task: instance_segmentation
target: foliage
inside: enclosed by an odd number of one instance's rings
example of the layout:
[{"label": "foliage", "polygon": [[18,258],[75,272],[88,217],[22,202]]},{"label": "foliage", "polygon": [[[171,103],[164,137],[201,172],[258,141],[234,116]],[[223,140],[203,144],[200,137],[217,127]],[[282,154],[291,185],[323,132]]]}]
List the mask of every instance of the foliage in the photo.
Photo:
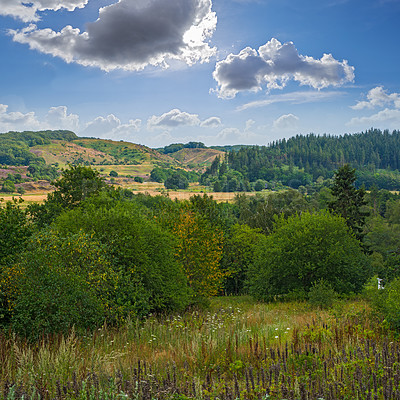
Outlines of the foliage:
[{"label": "foliage", "polygon": [[131,202],[111,198],[107,193],[103,195],[89,199],[79,208],[62,214],[56,221],[56,225],[63,233],[83,231],[93,236],[105,246],[113,269],[120,277],[115,295],[115,301],[120,307],[117,317],[138,316],[144,316],[151,312],[157,311],[178,310],[183,308],[189,303],[189,296],[185,276],[174,256],[175,243],[174,238],[153,219],[148,218],[146,210]]},{"label": "foliage", "polygon": [[239,222],[246,224],[253,228],[258,228],[267,234],[273,231],[276,217],[282,214],[286,217],[312,209],[312,205],[307,200],[299,191],[289,189],[289,190],[273,193],[269,193],[264,195],[260,194],[253,196],[248,196],[244,194],[237,195],[235,198],[235,205],[238,211]]},{"label": "foliage", "polygon": [[375,310],[377,310],[383,317],[389,326],[393,329],[400,331],[400,315],[399,311],[400,307],[400,279],[398,276],[389,283],[385,285],[384,289],[369,290],[370,297],[372,300],[372,304]]},{"label": "foliage", "polygon": [[0,288],[6,299],[8,307],[3,318],[17,332],[26,337],[37,338],[44,334],[61,332],[66,334],[73,326],[78,330],[92,329],[101,323],[107,316],[107,312],[110,307],[110,292],[115,285],[115,276],[109,268],[109,264],[103,248],[89,236],[81,232],[64,236],[54,231],[42,231],[32,237],[25,252],[20,255],[16,262],[8,265],[3,271],[0,282]]},{"label": "foliage", "polygon": [[225,294],[234,295],[244,294],[246,291],[245,282],[249,266],[253,263],[257,248],[262,241],[264,235],[262,234],[260,229],[253,229],[246,225],[242,225],[236,224],[230,229],[229,234],[225,239],[223,257],[221,261],[221,265],[223,269],[229,271],[229,276],[226,277],[224,288]]},{"label": "foliage", "polygon": [[3,192],[8,193],[12,193],[16,191],[16,188],[14,182],[10,180],[5,180],[3,183],[0,191]]},{"label": "foliage", "polygon": [[159,151],[164,154],[169,154],[174,153],[185,148],[206,148],[206,146],[201,142],[189,142],[185,144],[181,143],[179,143],[171,144],[162,148],[156,149]]},{"label": "foliage", "polygon": [[2,207],[0,203],[0,224],[1,228],[0,233],[0,262],[7,257],[15,255],[22,251],[24,249],[26,241],[32,233],[32,227],[27,217],[26,211],[21,208],[17,200],[12,201],[14,202],[8,201]]},{"label": "foliage", "polygon": [[118,172],[117,172],[113,170],[111,170],[109,174],[110,177],[118,177]]},{"label": "foliage", "polygon": [[187,189],[189,186],[189,182],[185,175],[177,171],[165,180],[164,185],[167,189],[171,189],[175,190],[180,189]]},{"label": "foliage", "polygon": [[370,214],[363,208],[366,204],[365,197],[365,189],[356,189],[355,184],[356,177],[355,174],[355,169],[352,169],[349,164],[346,164],[337,170],[334,176],[334,182],[331,189],[334,199],[328,205],[330,210],[340,215],[345,219],[347,224],[359,239],[363,237],[362,232],[366,216]]},{"label": "foliage", "polygon": [[315,307],[322,309],[326,309],[332,306],[337,297],[337,295],[330,284],[323,279],[314,282],[309,290],[308,295],[308,302]]},{"label": "foliage", "polygon": [[219,264],[222,254],[223,235],[221,230],[211,225],[206,219],[190,210],[182,208],[179,213],[173,224],[172,231],[177,240],[176,255],[183,268],[187,278],[189,286],[193,291],[197,300],[218,294],[222,288],[223,280],[227,273],[221,270]]},{"label": "foliage", "polygon": [[166,168],[154,167],[150,174],[150,180],[161,183],[169,180],[171,184],[176,185],[176,182],[179,180],[190,182],[194,182],[198,181],[199,176],[196,172],[192,171],[187,171],[183,169],[179,168]]},{"label": "foliage", "polygon": [[139,183],[143,183],[144,181],[143,177],[137,176],[135,176],[134,179],[135,182]]},{"label": "foliage", "polygon": [[91,196],[99,194],[106,186],[104,179],[100,176],[99,172],[89,167],[76,165],[76,166],[71,165],[66,169],[62,171],[62,177],[51,184],[57,188],[51,193],[47,197],[43,204],[34,204],[28,207],[28,209],[34,220],[40,226],[44,226],[50,224],[64,209],[71,209],[78,206],[82,201]]},{"label": "foliage", "polygon": [[313,214],[308,212],[291,216],[286,220],[282,217],[278,220],[275,231],[265,238],[258,248],[255,263],[249,268],[249,281],[250,293],[258,298],[265,299],[272,296],[286,294],[294,290],[302,288],[307,291],[312,287],[313,282],[323,279],[330,284],[334,290],[340,293],[358,292],[370,275],[368,260],[363,253],[359,243],[349,231],[343,218],[323,211]]}]

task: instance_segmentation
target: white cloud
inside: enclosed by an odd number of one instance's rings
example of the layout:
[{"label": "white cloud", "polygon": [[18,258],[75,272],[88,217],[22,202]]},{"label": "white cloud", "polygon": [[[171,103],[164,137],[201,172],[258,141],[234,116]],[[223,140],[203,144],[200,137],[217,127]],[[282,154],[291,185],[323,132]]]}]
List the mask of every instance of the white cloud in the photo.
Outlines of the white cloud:
[{"label": "white cloud", "polygon": [[361,110],[365,108],[372,109],[378,107],[383,107],[387,105],[393,104],[395,108],[400,108],[400,94],[396,93],[388,94],[381,85],[370,90],[367,95],[367,101],[360,101],[355,105],[350,108],[357,110]]},{"label": "white cloud", "polygon": [[220,118],[218,117],[211,117],[201,122],[200,126],[203,127],[210,128],[214,128],[220,126],[222,123]]},{"label": "white cloud", "polygon": [[174,109],[170,111],[159,116],[154,115],[149,118],[147,124],[148,129],[152,130],[155,128],[169,129],[180,126],[193,126],[201,124],[197,114],[190,114],[186,112],[183,112],[178,109]]},{"label": "white cloud", "polygon": [[34,112],[29,112],[25,114],[18,112],[8,112],[8,105],[0,104],[0,131],[4,132],[12,130],[30,130],[39,128],[40,124]]},{"label": "white cloud", "polygon": [[100,138],[121,139],[122,137],[127,138],[132,137],[135,133],[139,131],[141,127],[141,119],[129,120],[128,124],[121,123],[120,119],[114,115],[110,114],[105,118],[101,116],[98,117],[86,124],[86,126],[84,130],[80,132],[80,135],[85,136]]},{"label": "white cloud", "polygon": [[330,86],[339,86],[354,80],[354,67],[348,65],[348,60],[338,61],[330,54],[324,54],[321,59],[314,59],[313,57],[300,55],[292,42],[282,44],[274,38],[257,50],[247,47],[238,54],[229,54],[226,59],[218,62],[213,75],[218,84],[217,91],[220,98],[234,98],[238,92],[245,91],[259,92],[265,85],[268,90],[286,87],[287,82],[291,79],[298,82],[302,85],[308,85],[318,90]]},{"label": "white cloud", "polygon": [[306,103],[317,102],[327,99],[339,96],[344,94],[343,92],[333,91],[301,91],[297,92],[286,93],[277,95],[269,95],[267,99],[250,102],[238,107],[236,111],[241,111],[246,110],[250,108],[255,108],[264,107],[276,103],[280,103],[285,102],[295,104],[302,104]]},{"label": "white cloud", "polygon": [[276,119],[273,123],[273,129],[276,131],[284,131],[285,133],[294,132],[298,129],[299,118],[296,116],[292,114],[285,114]]},{"label": "white cloud", "polygon": [[120,0],[116,3],[100,9],[97,21],[87,24],[87,31],[83,32],[70,26],[66,26],[59,32],[48,29],[38,29],[35,25],[19,30],[9,30],[15,42],[28,44],[32,49],[61,58],[69,63],[74,62],[86,66],[98,67],[106,71],[121,69],[134,71],[141,70],[149,65],[168,67],[170,60],[178,60],[190,65],[199,62],[208,62],[211,56],[215,55],[215,48],[211,48],[206,40],[211,37],[216,27],[217,19],[216,14],[211,11],[212,0],[143,0],[139,2],[130,0]]},{"label": "white cloud", "polygon": [[389,109],[387,108],[377,113],[370,116],[352,118],[347,125],[357,125],[370,126],[377,125],[381,126],[383,122],[388,129],[389,125],[397,128],[400,124],[400,109]]},{"label": "white cloud", "polygon": [[155,129],[169,129],[176,128],[182,126],[198,126],[208,128],[212,128],[217,127],[221,125],[221,118],[213,116],[201,121],[198,114],[192,114],[182,111],[178,109],[172,109],[172,110],[163,114],[159,116],[154,115],[149,118],[147,122],[147,129],[151,131]]},{"label": "white cloud", "polygon": [[24,22],[29,22],[36,21],[40,19],[37,13],[38,11],[51,10],[57,11],[62,8],[72,11],[77,8],[83,8],[88,2],[88,0],[33,0],[29,1],[19,0],[0,0],[0,15],[7,16],[22,20]]},{"label": "white cloud", "polygon": [[46,119],[50,129],[66,129],[74,131],[78,130],[79,124],[79,116],[75,114],[67,114],[67,106],[59,106],[57,107],[51,107],[47,114]]}]

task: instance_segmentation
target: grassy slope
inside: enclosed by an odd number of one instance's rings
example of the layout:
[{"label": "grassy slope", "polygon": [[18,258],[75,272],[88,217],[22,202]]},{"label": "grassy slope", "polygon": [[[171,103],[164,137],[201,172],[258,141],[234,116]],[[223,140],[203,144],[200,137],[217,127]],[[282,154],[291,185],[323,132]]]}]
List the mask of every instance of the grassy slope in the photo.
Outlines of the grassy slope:
[{"label": "grassy slope", "polygon": [[217,156],[224,157],[225,153],[221,151],[208,148],[203,149],[203,148],[192,149],[188,148],[184,148],[170,155],[184,165],[190,165],[196,167],[205,167],[211,165],[212,162]]}]

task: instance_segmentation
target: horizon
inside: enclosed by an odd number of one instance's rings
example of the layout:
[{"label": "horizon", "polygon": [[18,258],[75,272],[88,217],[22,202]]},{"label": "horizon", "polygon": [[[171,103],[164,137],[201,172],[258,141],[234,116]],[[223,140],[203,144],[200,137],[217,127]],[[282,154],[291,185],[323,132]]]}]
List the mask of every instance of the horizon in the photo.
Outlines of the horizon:
[{"label": "horizon", "polygon": [[0,131],[72,130],[77,136],[126,141],[156,148],[176,143],[201,142],[208,146],[267,145],[280,139],[309,134],[338,136],[358,133],[372,128],[394,130],[400,128],[400,84],[397,22],[400,15],[400,0],[332,0],[323,4],[315,0],[305,0],[300,4],[285,0],[140,0],[32,0],[29,4],[19,0],[0,0],[0,48],[5,56],[1,64]]}]

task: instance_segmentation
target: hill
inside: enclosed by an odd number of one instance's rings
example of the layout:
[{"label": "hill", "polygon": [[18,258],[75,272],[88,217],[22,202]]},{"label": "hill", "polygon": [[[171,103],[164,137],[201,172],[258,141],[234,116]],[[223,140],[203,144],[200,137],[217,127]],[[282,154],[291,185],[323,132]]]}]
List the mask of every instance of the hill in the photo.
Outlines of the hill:
[{"label": "hill", "polygon": [[375,186],[380,189],[395,190],[400,190],[400,131],[381,131],[377,129],[371,129],[365,132],[351,135],[347,134],[340,136],[320,135],[298,135],[289,139],[284,139],[274,142],[268,146],[244,146],[236,150],[229,151],[227,159],[211,165],[202,176],[201,182],[206,185],[212,185],[215,191],[245,191],[255,188],[255,183],[259,182],[258,188],[286,186],[294,188],[305,187],[307,191],[318,182],[328,181],[340,166],[349,163],[352,167],[357,169],[358,185],[364,184],[367,188]]},{"label": "hill", "polygon": [[181,164],[190,168],[196,168],[208,166],[213,162],[215,158],[219,156],[219,157],[223,158],[226,153],[222,151],[209,148],[184,148],[176,152],[170,154],[170,156],[180,162]]}]

